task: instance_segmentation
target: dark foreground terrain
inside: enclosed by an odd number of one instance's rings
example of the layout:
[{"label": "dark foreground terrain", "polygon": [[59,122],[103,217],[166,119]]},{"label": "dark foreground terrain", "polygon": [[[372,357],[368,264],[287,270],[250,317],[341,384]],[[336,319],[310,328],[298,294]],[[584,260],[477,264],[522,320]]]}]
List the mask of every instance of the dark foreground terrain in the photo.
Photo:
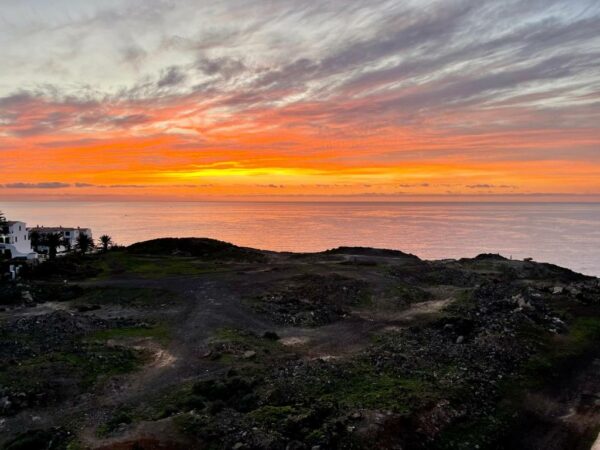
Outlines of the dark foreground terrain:
[{"label": "dark foreground terrain", "polygon": [[591,449],[600,427],[600,281],[549,264],[509,260],[493,254],[452,261],[425,261],[402,252],[348,247],[315,254],[289,254],[264,252],[204,239],[162,239],[88,256],[72,256],[39,266],[18,283],[0,283],[0,447],[7,449],[353,449]]}]

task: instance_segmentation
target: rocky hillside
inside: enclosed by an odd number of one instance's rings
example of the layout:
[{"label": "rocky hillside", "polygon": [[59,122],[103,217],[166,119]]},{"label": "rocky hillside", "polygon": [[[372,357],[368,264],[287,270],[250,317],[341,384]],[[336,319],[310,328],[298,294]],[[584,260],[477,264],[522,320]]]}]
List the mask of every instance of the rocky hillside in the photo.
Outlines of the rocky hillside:
[{"label": "rocky hillside", "polygon": [[368,449],[590,449],[600,425],[599,399],[600,281],[549,264],[510,260],[489,253],[472,259],[428,261],[398,251],[345,247],[317,254],[268,253],[211,240],[190,238],[155,240],[86,257],[74,256],[41,265],[17,283],[1,282],[0,289],[0,444],[6,449]]}]

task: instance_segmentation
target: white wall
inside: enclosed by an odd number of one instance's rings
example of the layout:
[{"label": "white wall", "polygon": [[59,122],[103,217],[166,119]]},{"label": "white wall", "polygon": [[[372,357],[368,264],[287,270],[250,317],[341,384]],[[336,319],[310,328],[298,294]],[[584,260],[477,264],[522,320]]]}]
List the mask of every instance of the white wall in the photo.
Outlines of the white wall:
[{"label": "white wall", "polygon": [[3,225],[8,228],[8,233],[0,233],[1,238],[0,241],[0,247],[3,250],[10,250],[13,257],[32,257],[33,252],[25,222],[14,222],[9,225]]}]

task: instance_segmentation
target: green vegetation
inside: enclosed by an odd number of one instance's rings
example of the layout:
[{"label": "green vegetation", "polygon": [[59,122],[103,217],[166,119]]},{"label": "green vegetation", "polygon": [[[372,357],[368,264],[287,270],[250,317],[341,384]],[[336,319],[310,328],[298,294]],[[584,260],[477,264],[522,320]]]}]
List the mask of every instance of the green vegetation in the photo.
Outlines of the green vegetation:
[{"label": "green vegetation", "polygon": [[[561,385],[570,379],[569,375],[579,368],[582,361],[588,361],[590,353],[595,354],[600,343],[600,314],[592,308],[583,315],[572,319],[568,333],[552,335],[542,328],[537,326],[523,327],[520,331],[519,338],[522,345],[533,345],[537,350],[513,377],[504,380],[499,385],[498,400],[491,413],[457,423],[447,428],[439,439],[436,448],[466,450],[478,444],[480,448],[491,448],[521,422],[526,423],[523,417],[524,403],[528,392],[540,392],[546,389],[551,389],[556,385]],[[598,434],[592,433],[594,437]]]},{"label": "green vegetation", "polygon": [[315,367],[309,380],[305,385],[291,385],[287,389],[295,389],[299,398],[311,399],[315,402],[322,404],[334,404],[343,410],[369,409],[388,410],[403,414],[423,406],[439,397],[441,388],[422,378],[415,375],[403,376],[388,370],[380,371],[367,359],[360,356],[331,365],[324,366],[321,370]]},{"label": "green vegetation", "polygon": [[391,290],[391,295],[398,298],[403,301],[410,303],[416,303],[425,301],[430,300],[432,296],[426,291],[417,287],[411,286],[404,284],[396,284]]},{"label": "green vegetation", "polygon": [[3,450],[37,450],[41,449],[56,450],[76,450],[78,447],[71,446],[72,438],[67,431],[61,428],[52,428],[54,429],[44,430],[37,429],[27,431],[16,436],[12,439],[4,443]]},{"label": "green vegetation", "polygon": [[424,381],[414,378],[402,378],[392,374],[377,374],[370,370],[356,372],[345,384],[340,384],[331,396],[331,400],[337,399],[340,403],[350,408],[365,408],[388,409],[398,413],[404,413],[409,411],[433,398],[433,387]]},{"label": "green vegetation", "polygon": [[94,242],[92,238],[86,234],[82,233],[80,233],[77,237],[76,243],[76,247],[79,252],[84,255],[94,247]]},{"label": "green vegetation", "polygon": [[49,233],[43,237],[42,242],[44,246],[48,247],[48,255],[50,260],[55,260],[57,253],[57,248],[62,245],[63,241],[62,233]]},{"label": "green vegetation", "polygon": [[205,261],[198,258],[185,256],[155,255],[145,255],[131,254],[124,251],[118,251],[112,250],[97,256],[94,262],[94,265],[100,273],[99,278],[104,278],[116,275],[134,275],[146,278],[157,278],[173,276],[190,276],[216,272],[226,270],[222,265],[211,261]]},{"label": "green vegetation", "polygon": [[142,352],[119,346],[109,346],[97,343],[86,343],[68,350],[47,352],[43,354],[20,360],[18,364],[8,365],[3,365],[0,371],[0,383],[11,388],[37,392],[45,392],[44,387],[54,386],[60,383],[70,380],[85,390],[101,379],[114,375],[130,372],[139,367],[145,360],[144,353]]},{"label": "green vegetation", "polygon": [[216,346],[220,345],[229,346],[233,350],[238,349],[262,351],[268,353],[274,351],[280,351],[285,352],[286,350],[278,341],[277,339],[272,337],[273,333],[267,334],[267,336],[259,336],[254,333],[240,329],[224,327],[216,330],[211,339],[211,344]]},{"label": "green vegetation", "polygon": [[288,405],[282,406],[278,406],[266,405],[249,413],[249,417],[254,420],[265,426],[275,428],[282,422],[290,416],[306,412],[306,409],[298,409]]},{"label": "green vegetation", "polygon": [[530,339],[534,340],[540,348],[539,353],[532,357],[526,368],[526,376],[523,383],[528,387],[538,387],[543,383],[547,383],[560,378],[565,372],[570,370],[575,362],[585,354],[596,350],[600,340],[600,317],[589,316],[573,319],[568,334],[548,336],[530,329],[523,331],[523,335],[528,334]]},{"label": "green vegetation", "polygon": [[465,312],[470,312],[475,310],[477,306],[473,299],[473,289],[463,289],[454,294],[454,299],[451,304],[444,308],[444,314],[449,317],[456,316],[461,316],[465,315]]},{"label": "green vegetation", "polygon": [[499,437],[506,433],[515,419],[515,410],[513,406],[503,403],[496,408],[492,414],[465,420],[452,425],[443,431],[442,435],[437,439],[436,444],[431,448],[442,450],[471,450],[475,448],[492,450],[498,448],[495,445]]},{"label": "green vegetation", "polygon": [[[212,441],[218,439],[222,435],[220,430],[216,424],[213,417],[208,414],[184,413],[174,418],[174,422],[178,429],[186,435],[195,437],[201,440],[201,442]],[[210,450],[222,448],[223,447],[218,445],[210,446],[211,445],[204,446],[201,447]]]},{"label": "green vegetation", "polygon": [[127,307],[144,309],[147,308],[155,308],[164,305],[170,305],[180,300],[176,295],[168,291],[158,289],[144,288],[98,287],[99,288],[87,289],[72,303],[75,305],[118,305]]},{"label": "green vegetation", "polygon": [[107,252],[109,248],[113,245],[113,242],[111,236],[107,235],[101,235],[99,239],[100,246],[102,249],[102,251]]},{"label": "green vegetation", "polygon": [[132,423],[134,420],[129,409],[122,409],[117,410],[113,416],[105,423],[99,427],[98,426],[97,432],[98,436],[103,437],[107,436],[116,431],[122,426],[126,426]]},{"label": "green vegetation", "polygon": [[231,328],[222,328],[215,331],[210,341],[211,357],[223,363],[233,364],[237,366],[253,366],[269,364],[288,358],[292,356],[288,349],[281,345],[278,340],[268,337],[262,337],[250,332]]},{"label": "green vegetation", "polygon": [[74,253],[37,265],[23,273],[26,278],[38,281],[41,280],[56,280],[62,282],[65,280],[78,280],[95,277],[99,275],[100,271],[97,265],[98,259],[93,255],[83,255]]}]

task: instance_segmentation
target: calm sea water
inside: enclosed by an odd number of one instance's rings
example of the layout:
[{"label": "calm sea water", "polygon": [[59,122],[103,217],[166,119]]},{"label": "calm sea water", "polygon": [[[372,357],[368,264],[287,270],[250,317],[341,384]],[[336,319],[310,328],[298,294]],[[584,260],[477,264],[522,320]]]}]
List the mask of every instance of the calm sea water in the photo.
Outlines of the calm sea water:
[{"label": "calm sea water", "polygon": [[600,204],[564,203],[306,203],[175,202],[0,202],[0,208],[8,218],[22,220],[30,224],[91,227],[95,237],[109,233],[118,244],[130,244],[138,241],[167,236],[180,237],[188,236],[209,237],[260,249],[295,251],[318,251],[342,245],[368,246],[403,250],[427,259],[471,257],[483,252],[498,252],[508,257],[518,258],[531,257],[539,261],[551,262],[583,273],[600,276]]}]

